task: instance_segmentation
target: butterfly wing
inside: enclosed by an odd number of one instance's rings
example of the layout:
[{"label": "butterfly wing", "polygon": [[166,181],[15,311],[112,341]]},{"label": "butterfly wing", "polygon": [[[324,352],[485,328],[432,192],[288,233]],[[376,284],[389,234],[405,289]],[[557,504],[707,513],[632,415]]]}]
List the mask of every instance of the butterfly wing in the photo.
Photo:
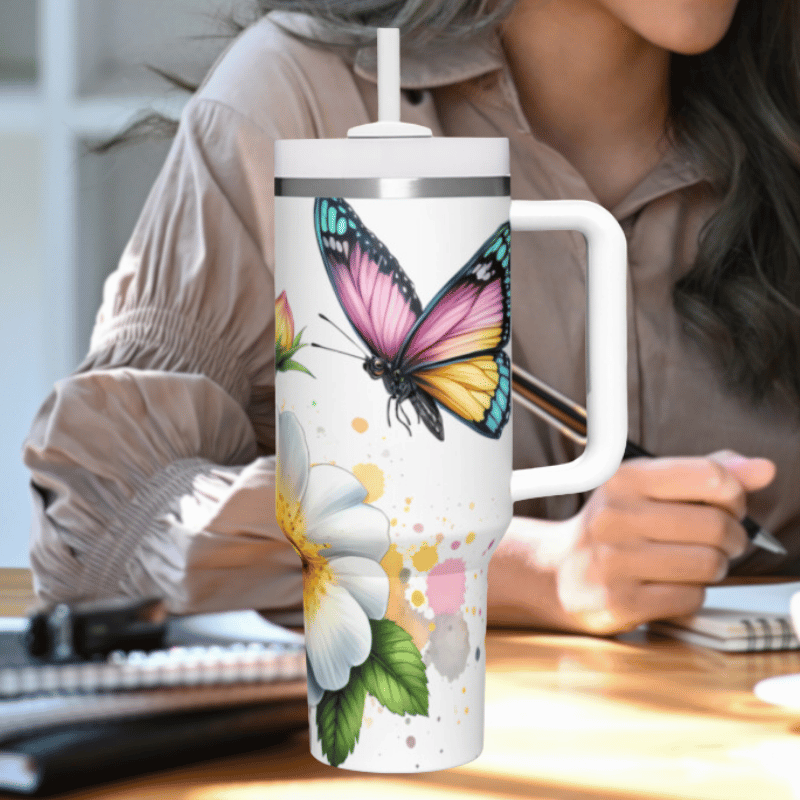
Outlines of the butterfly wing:
[{"label": "butterfly wing", "polygon": [[431,397],[463,422],[478,432],[490,438],[499,438],[510,416],[511,406],[511,372],[510,361],[506,353],[501,351],[466,358],[449,363],[423,368],[414,373],[414,381],[423,392]]},{"label": "butterfly wing", "polygon": [[509,342],[511,326],[510,262],[510,227],[506,222],[494,232],[467,263],[440,291],[426,308],[410,331],[401,349],[400,370],[412,377],[417,386],[463,422],[485,436],[498,439],[510,416],[511,406],[510,361],[502,350]]},{"label": "butterfly wing", "polygon": [[422,313],[422,307],[412,283],[396,259],[385,246],[364,224],[349,204],[341,198],[316,198],[314,206],[314,220],[318,244],[330,280],[344,313],[359,336],[372,353],[389,362],[393,362],[408,334]]}]

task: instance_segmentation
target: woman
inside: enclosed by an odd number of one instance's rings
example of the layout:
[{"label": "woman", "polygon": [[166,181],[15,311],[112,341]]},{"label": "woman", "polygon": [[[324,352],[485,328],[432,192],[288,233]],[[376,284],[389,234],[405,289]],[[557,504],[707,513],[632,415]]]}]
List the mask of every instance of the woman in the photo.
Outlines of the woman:
[{"label": "woman", "polygon": [[[26,448],[37,510],[31,557],[39,593],[50,600],[124,593],[166,596],[174,612],[247,607],[273,610],[298,606],[301,596],[300,564],[274,521],[274,496],[272,143],[275,138],[337,137],[376,117],[376,86],[367,50],[356,48],[354,66],[339,49],[313,47],[275,24],[310,38],[349,36],[366,43],[377,26],[399,25],[417,49],[404,55],[402,118],[450,135],[509,137],[514,196],[523,199],[571,197],[598,200],[617,216],[629,240],[629,410],[631,438],[667,458],[625,462],[613,479],[586,498],[552,498],[521,506],[490,567],[489,620],[596,633],[616,633],[657,617],[690,612],[702,602],[703,588],[733,569],[752,573],[796,569],[800,558],[800,501],[792,481],[800,471],[798,274],[800,125],[796,50],[800,19],[798,0],[521,0],[497,4],[490,16],[479,2],[341,2],[336,20],[325,2],[262,3],[263,8],[308,9],[316,18],[264,17],[236,40],[189,103],[170,155],[117,270],[108,281],[87,359],[73,376],[58,384],[37,417]],[[584,399],[583,254],[578,236],[557,232],[515,240],[514,360],[569,396]],[[516,467],[574,459],[572,443],[521,412],[515,422]],[[739,522],[747,503],[750,513],[782,539],[791,554],[785,559],[752,550]]]}]

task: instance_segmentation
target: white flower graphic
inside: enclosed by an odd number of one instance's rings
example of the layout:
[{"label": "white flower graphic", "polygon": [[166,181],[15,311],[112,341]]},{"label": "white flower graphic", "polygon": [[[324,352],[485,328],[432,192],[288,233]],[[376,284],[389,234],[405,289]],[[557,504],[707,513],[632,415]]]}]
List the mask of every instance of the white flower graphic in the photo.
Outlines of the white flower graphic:
[{"label": "white flower graphic", "polygon": [[408,586],[404,595],[406,600],[419,614],[423,615],[426,619],[433,620],[435,615],[433,610],[429,604],[427,594],[428,589],[426,576],[411,576],[408,581]]},{"label": "white flower graphic", "polygon": [[302,560],[309,703],[316,706],[325,690],[339,690],[348,683],[351,667],[365,662],[371,650],[372,636],[369,618],[381,619],[386,611],[389,593],[389,579],[379,562],[389,549],[389,520],[381,510],[364,503],[368,491],[348,470],[329,464],[311,465],[305,435],[295,413],[283,412],[279,415],[276,510],[278,523]]}]

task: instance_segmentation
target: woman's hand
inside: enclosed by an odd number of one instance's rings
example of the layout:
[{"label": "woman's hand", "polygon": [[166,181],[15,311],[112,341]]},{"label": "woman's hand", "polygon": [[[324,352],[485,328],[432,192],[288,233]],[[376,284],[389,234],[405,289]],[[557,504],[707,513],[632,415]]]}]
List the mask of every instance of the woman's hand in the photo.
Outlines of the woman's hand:
[{"label": "woman's hand", "polygon": [[706,457],[635,459],[626,461],[606,484],[595,490],[579,514],[567,522],[558,563],[553,563],[558,598],[565,613],[581,628],[589,632],[605,634],[629,630],[648,620],[694,612],[702,605],[705,585],[719,582],[727,573],[729,559],[743,553],[749,542],[740,521],[746,514],[745,493],[767,486],[775,475],[775,465],[767,459],[745,457],[725,450]]},{"label": "woman's hand", "polygon": [[705,585],[719,581],[727,572],[729,559],[743,553],[749,542],[740,521],[745,515],[745,493],[767,486],[775,475],[775,465],[767,459],[743,457],[727,450],[702,457],[635,459],[624,462],[610,480],[593,492],[583,509],[574,517],[561,523],[516,517],[489,565],[489,621],[495,624],[529,625],[605,635],[622,632],[654,619],[694,612],[703,602]]}]

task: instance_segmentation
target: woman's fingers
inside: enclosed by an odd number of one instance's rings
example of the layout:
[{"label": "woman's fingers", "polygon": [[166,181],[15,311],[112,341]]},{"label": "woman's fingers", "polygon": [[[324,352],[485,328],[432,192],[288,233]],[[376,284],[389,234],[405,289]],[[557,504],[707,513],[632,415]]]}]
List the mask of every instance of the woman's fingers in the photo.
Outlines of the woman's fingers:
[{"label": "woman's fingers", "polygon": [[713,547],[648,542],[637,548],[624,549],[620,548],[608,548],[608,553],[600,556],[600,562],[607,561],[605,571],[607,575],[626,575],[629,580],[652,583],[703,584],[712,584],[721,580],[727,572],[728,558],[721,550]]},{"label": "woman's fingers", "polygon": [[774,465],[766,459],[748,459],[727,450],[707,457],[687,457],[644,459],[633,459],[623,463],[617,472],[606,485],[608,491],[625,495],[636,495],[654,500],[709,504],[725,510],[738,519],[744,518],[746,511],[746,493],[767,485],[774,476]]},{"label": "woman's fingers", "polygon": [[609,635],[631,630],[644,623],[658,619],[694,613],[702,606],[706,591],[702,584],[686,583],[655,583],[632,580],[618,581],[611,585],[595,584],[584,575],[568,572],[560,578],[559,595],[564,609],[578,626],[587,632],[602,635]]},{"label": "woman's fingers", "polygon": [[626,548],[638,547],[647,542],[677,543],[713,547],[729,558],[741,555],[747,547],[748,540],[744,529],[734,516],[716,506],[675,502],[662,502],[639,498],[633,499],[616,497],[594,508],[590,521],[594,540]]},{"label": "woman's fingers", "polygon": [[749,458],[730,450],[722,450],[711,454],[709,458],[720,464],[732,473],[740,482],[746,492],[755,491],[771,483],[776,473],[776,466],[771,460],[764,458]]},{"label": "woman's fingers", "polygon": [[646,610],[646,614],[639,612],[638,625],[652,620],[685,615],[694,613],[702,606],[705,596],[705,590],[702,586],[660,583],[643,583],[637,585],[634,590],[634,602],[641,610]]}]

